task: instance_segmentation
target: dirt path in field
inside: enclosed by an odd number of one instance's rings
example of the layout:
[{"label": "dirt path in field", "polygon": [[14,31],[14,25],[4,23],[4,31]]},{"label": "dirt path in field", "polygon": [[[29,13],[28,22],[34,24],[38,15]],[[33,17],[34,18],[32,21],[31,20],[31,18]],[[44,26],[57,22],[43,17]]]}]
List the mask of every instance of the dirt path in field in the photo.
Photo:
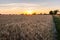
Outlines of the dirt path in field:
[{"label": "dirt path in field", "polygon": [[[53,35],[54,39],[52,40],[57,40],[57,34],[55,33],[57,33],[54,21],[54,18],[53,20],[53,33],[54,37]],[[52,18],[53,18],[53,17],[52,16]]]}]

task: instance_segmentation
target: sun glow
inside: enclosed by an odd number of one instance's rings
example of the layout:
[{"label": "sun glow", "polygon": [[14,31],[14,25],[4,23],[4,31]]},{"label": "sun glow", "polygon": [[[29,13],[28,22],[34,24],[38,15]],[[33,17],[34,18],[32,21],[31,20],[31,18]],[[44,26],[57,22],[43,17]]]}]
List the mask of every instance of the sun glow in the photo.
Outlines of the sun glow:
[{"label": "sun glow", "polygon": [[33,14],[33,10],[28,10],[24,12],[24,14],[31,15]]}]

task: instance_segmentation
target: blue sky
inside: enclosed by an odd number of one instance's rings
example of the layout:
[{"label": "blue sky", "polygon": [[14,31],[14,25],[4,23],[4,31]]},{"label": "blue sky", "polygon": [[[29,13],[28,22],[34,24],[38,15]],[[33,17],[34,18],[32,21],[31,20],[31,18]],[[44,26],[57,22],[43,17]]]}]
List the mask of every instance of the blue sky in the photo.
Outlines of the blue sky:
[{"label": "blue sky", "polygon": [[[6,11],[9,10],[10,12],[11,10],[15,10],[15,11],[21,11],[21,10],[24,11],[24,10],[29,10],[30,9],[30,10],[54,10],[54,9],[60,9],[60,0],[0,0],[0,9],[3,12],[4,10]],[[25,9],[23,10],[23,9]],[[1,13],[1,12],[0,13]]]},{"label": "blue sky", "polygon": [[20,2],[27,3],[25,2],[30,3],[36,3],[47,2],[51,2],[55,3],[58,2],[56,3],[60,2],[60,0],[0,0],[0,3],[22,3]]}]

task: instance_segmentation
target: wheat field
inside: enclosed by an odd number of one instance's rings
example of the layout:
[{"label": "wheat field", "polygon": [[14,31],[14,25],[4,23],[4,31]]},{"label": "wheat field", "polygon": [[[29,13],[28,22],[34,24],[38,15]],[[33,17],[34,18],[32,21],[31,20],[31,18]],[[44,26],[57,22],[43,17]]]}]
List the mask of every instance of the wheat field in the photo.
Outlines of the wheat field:
[{"label": "wheat field", "polygon": [[53,26],[54,28],[53,17],[50,15],[28,15],[30,16],[26,15],[28,16],[24,15],[0,15],[0,40],[53,40]]}]

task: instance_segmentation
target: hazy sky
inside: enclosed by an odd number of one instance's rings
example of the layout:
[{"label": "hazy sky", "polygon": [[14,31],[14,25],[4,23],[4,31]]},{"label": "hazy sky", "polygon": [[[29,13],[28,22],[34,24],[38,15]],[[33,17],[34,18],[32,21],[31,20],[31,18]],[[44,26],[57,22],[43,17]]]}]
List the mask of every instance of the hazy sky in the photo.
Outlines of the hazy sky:
[{"label": "hazy sky", "polygon": [[38,12],[40,12],[45,13],[43,12],[48,13],[49,10],[59,9],[60,11],[60,0],[0,0],[0,13],[4,13],[8,14],[9,13],[10,14],[11,13],[15,14],[13,13],[21,13],[27,10],[32,10]]}]

